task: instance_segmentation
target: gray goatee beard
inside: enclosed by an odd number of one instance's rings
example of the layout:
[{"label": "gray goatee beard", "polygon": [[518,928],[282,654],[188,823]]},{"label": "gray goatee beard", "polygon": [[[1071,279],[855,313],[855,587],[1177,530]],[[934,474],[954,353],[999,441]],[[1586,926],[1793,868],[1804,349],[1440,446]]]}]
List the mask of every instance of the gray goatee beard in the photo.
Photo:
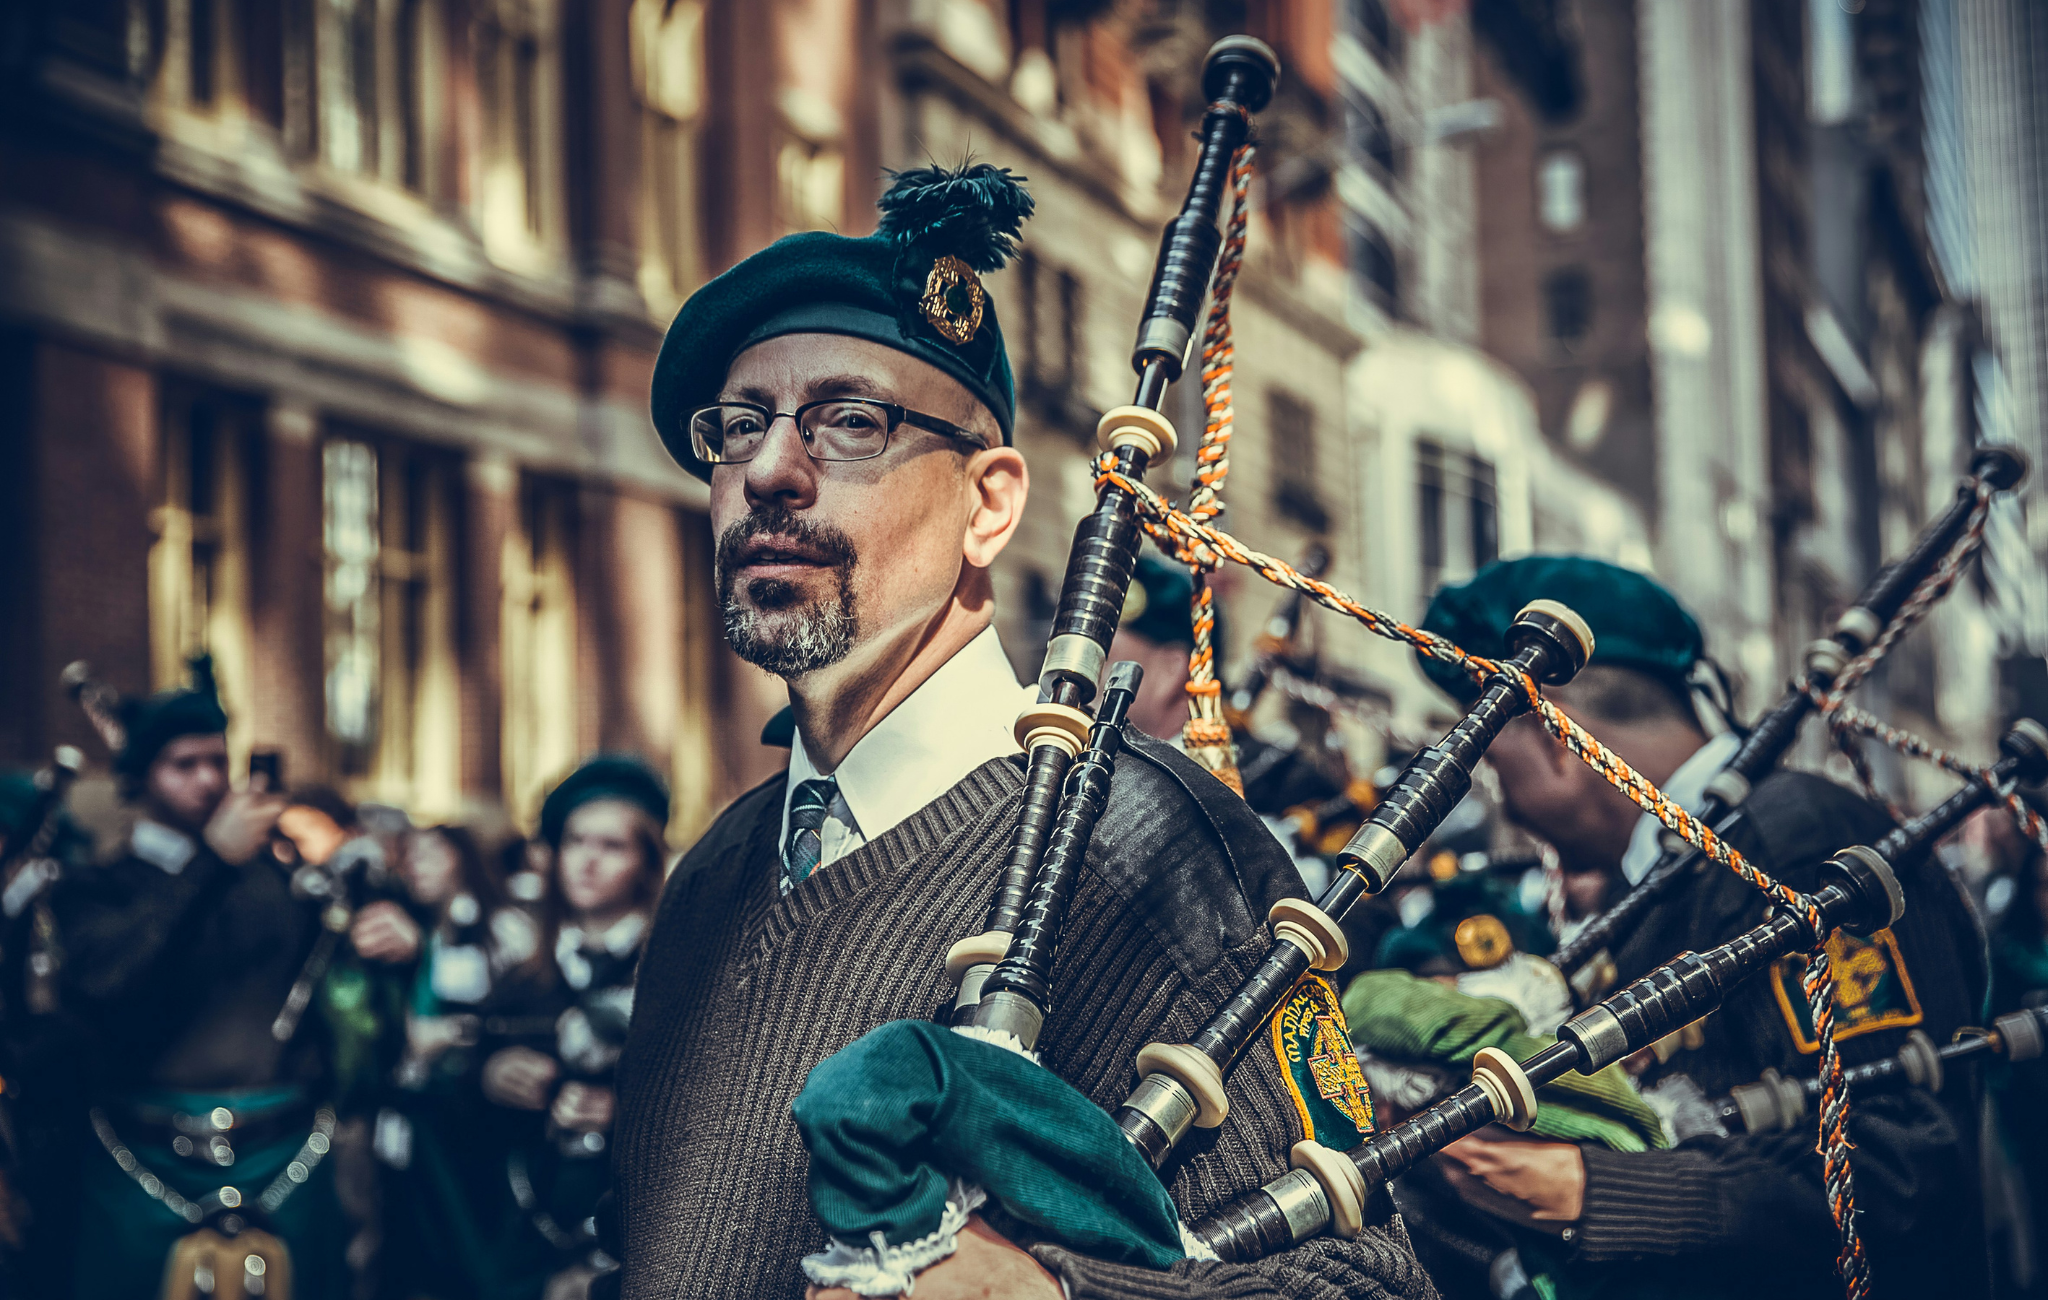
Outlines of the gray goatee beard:
[{"label": "gray goatee beard", "polygon": [[[766,506],[733,524],[720,536],[716,556],[717,585],[726,637],[739,658],[785,680],[822,669],[844,660],[858,637],[858,622],[851,578],[856,556],[850,540],[836,528],[802,518],[779,506]],[[824,556],[836,579],[836,591],[813,600],[796,584],[777,578],[757,578],[740,585],[732,573],[740,546],[758,537],[789,538]]]}]

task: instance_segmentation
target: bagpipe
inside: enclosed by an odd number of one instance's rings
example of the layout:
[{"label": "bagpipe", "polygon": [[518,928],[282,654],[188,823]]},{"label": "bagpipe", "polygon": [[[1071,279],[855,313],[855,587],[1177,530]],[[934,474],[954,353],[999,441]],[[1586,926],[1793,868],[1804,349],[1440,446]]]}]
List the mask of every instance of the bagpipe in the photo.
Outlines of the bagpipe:
[{"label": "bagpipe", "polygon": [[[1101,417],[1096,506],[1077,526],[1036,698],[1016,723],[1026,760],[1023,796],[982,931],[953,945],[944,964],[958,990],[943,1025],[902,1020],[882,1026],[817,1066],[792,1109],[810,1156],[810,1200],[833,1245],[803,1262],[811,1281],[877,1295],[906,1291],[917,1271],[946,1257],[968,1215],[989,1202],[1033,1234],[1090,1254],[1164,1267],[1187,1256],[1253,1259],[1325,1231],[1357,1236],[1371,1191],[1455,1137],[1490,1122],[1526,1123],[1539,1085],[1572,1069],[1597,1070],[1700,1018],[1745,977],[1783,954],[1808,950],[1805,986],[1821,1045],[1822,1142],[1830,1207],[1843,1239],[1839,1267],[1853,1300],[1868,1288],[1855,1222],[1843,1072],[1834,1045],[1828,936],[1840,928],[1873,932],[1897,921],[1905,904],[1892,866],[1993,798],[2014,802],[2018,766],[1981,770],[1931,752],[1971,783],[1965,792],[1880,842],[1835,854],[1812,895],[1773,880],[1557,708],[1541,689],[1569,682],[1594,652],[1592,633],[1570,608],[1536,600],[1513,619],[1505,659],[1486,659],[1374,609],[1215,528],[1231,426],[1229,301],[1243,252],[1252,116],[1270,100],[1280,69],[1271,51],[1255,39],[1228,37],[1208,54],[1200,148],[1187,198],[1164,234],[1134,352],[1136,399]],[[1473,677],[1479,697],[1447,733],[1414,756],[1337,856],[1330,883],[1316,899],[1284,898],[1268,914],[1273,940],[1254,970],[1185,1043],[1152,1043],[1137,1053],[1137,1085],[1110,1115],[1039,1063],[1035,1048],[1052,1005],[1051,975],[1062,923],[1110,791],[1136,666],[1115,665],[1091,714],[1144,536],[1196,575],[1185,750],[1226,783],[1237,780],[1214,664],[1208,572],[1225,561],[1242,565],[1289,592],[1291,605],[1317,604]],[[1489,744],[1524,713],[1705,859],[1727,868],[1777,906],[1766,923],[1705,953],[1685,953],[1567,1021],[1555,1046],[1522,1063],[1482,1052],[1472,1086],[1347,1153],[1305,1140],[1290,1151],[1292,1173],[1241,1196],[1188,1229],[1158,1175],[1191,1129],[1219,1127],[1229,1114],[1228,1074],[1246,1046],[1305,979],[1344,965],[1346,913],[1388,884],[1467,793]],[[1981,456],[1964,501],[1867,595],[1831,641],[1841,666],[1813,656],[1800,690],[1751,735],[1751,778],[1775,765],[1807,711],[1820,708],[1836,726],[1874,735],[1880,727],[1839,699],[1962,569],[1991,495],[2025,469],[2016,454]],[[1178,437],[1159,405],[1186,365],[1204,295],[1210,304],[1201,344],[1206,422],[1188,507],[1179,509],[1143,482],[1148,465],[1173,453]],[[1719,798],[1732,807],[1744,793],[1723,781]]]},{"label": "bagpipe", "polygon": [[[1886,834],[1876,845],[1847,847],[1824,864],[1821,888],[1806,897],[1777,886],[1779,910],[1763,923],[1704,953],[1683,953],[1574,1016],[1559,1028],[1556,1044],[1519,1063],[1497,1048],[1483,1048],[1475,1055],[1473,1083],[1334,1159],[1322,1158],[1230,1203],[1195,1226],[1193,1232],[1222,1259],[1251,1260],[1347,1225],[1326,1193],[1332,1176],[1353,1181],[1350,1203],[1356,1203],[1436,1152],[1491,1122],[1525,1130],[1537,1114],[1536,1089],[1572,1070],[1590,1076],[1718,1009],[1735,987],[1782,956],[1823,943],[1837,928],[1868,935],[1896,923],[1906,907],[1894,870],[1953,831],[1965,818],[2004,795],[2016,783],[2032,784],[2048,777],[2048,729],[2024,719],[2005,735],[2001,761],[1931,810]],[[1832,1111],[1859,1076],[1874,1078],[1888,1062],[1842,1073],[1831,1087],[1825,1076],[1796,1086]],[[2027,1024],[2013,1030],[2025,1050]],[[1804,1117],[1802,1108],[1778,1128]]]},{"label": "bagpipe", "polygon": [[[1829,719],[1838,744],[1845,742],[1853,712],[1842,703],[1899,639],[1946,594],[1981,541],[1991,497],[2018,485],[2028,472],[2027,458],[2014,448],[1992,446],[1978,449],[1950,507],[1926,528],[1904,558],[1881,570],[1829,632],[1806,649],[1801,670],[1775,705],[1760,718],[1709,785],[1696,816],[1724,835],[1735,825],[1750,791],[1773,772],[1796,742],[1806,719],[1817,711]],[[1611,949],[1655,907],[1706,865],[1700,851],[1682,842],[1666,849],[1640,882],[1565,943],[1551,959],[1585,1001],[1613,980]]]},{"label": "bagpipe", "polygon": [[[1995,1018],[1989,1028],[1965,1028],[1949,1043],[1938,1046],[1921,1030],[1913,1030],[1897,1053],[1845,1071],[1843,1083],[1856,1093],[1911,1088],[1937,1094],[1945,1087],[1947,1066],[1988,1054],[2016,1064],[2039,1059],[2048,1043],[2048,1007],[2026,1008]],[[1818,1079],[1793,1079],[1767,1069],[1757,1082],[1734,1087],[1727,1096],[1708,1101],[1716,1118],[1732,1132],[1756,1134],[1790,1129],[1804,1120],[1822,1089]]]}]

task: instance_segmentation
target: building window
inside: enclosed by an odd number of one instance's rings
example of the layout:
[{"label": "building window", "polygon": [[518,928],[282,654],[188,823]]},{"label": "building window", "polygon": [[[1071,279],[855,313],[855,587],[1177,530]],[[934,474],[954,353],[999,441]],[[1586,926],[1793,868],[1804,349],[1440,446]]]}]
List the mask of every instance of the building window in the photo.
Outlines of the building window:
[{"label": "building window", "polygon": [[1368,161],[1382,178],[1391,178],[1395,174],[1396,156],[1392,137],[1383,114],[1370,99],[1354,91],[1348,91],[1342,96],[1347,144],[1352,152]]},{"label": "building window", "polygon": [[379,671],[381,658],[379,569],[378,464],[375,448],[363,441],[333,438],[323,445],[323,536],[325,613],[324,694],[327,732],[337,751],[337,768],[344,776],[359,777],[368,774],[377,736]]},{"label": "building window", "polygon": [[1447,450],[1438,442],[1423,440],[1416,443],[1419,547],[1423,592],[1434,593],[1444,582],[1461,580],[1499,557],[1498,508],[1494,465],[1472,454]]},{"label": "building window", "polygon": [[844,213],[845,162],[843,152],[833,144],[819,142],[786,130],[776,155],[778,214],[785,232],[831,229],[839,225]]},{"label": "building window", "polygon": [[1315,533],[1328,528],[1327,508],[1321,503],[1317,465],[1317,440],[1314,408],[1296,396],[1280,391],[1269,392],[1269,442],[1274,470],[1274,503],[1277,509]]},{"label": "building window", "polygon": [[1584,220],[1585,207],[1583,159],[1573,150],[1554,150],[1542,157],[1537,176],[1539,217],[1545,228],[1557,234],[1577,230]]},{"label": "building window", "polygon": [[442,73],[439,10],[433,0],[318,0],[314,24],[313,94],[317,109],[315,129],[320,156],[330,167],[430,196],[435,193],[435,142],[441,110]]},{"label": "building window", "polygon": [[438,6],[431,0],[402,0],[394,25],[393,92],[396,102],[391,116],[396,136],[391,150],[397,162],[391,178],[413,192],[437,198],[442,187],[437,183],[437,135],[442,114],[443,61],[444,53]]},{"label": "building window", "polygon": [[231,66],[226,57],[237,33],[231,24],[224,28],[221,7],[226,0],[160,0],[148,8],[148,38],[158,47],[150,52],[157,62],[153,91],[161,102],[193,114],[210,115],[228,98],[231,87],[224,76]]},{"label": "building window", "polygon": [[1075,437],[1093,440],[1096,415],[1085,403],[1086,373],[1082,333],[1084,326],[1084,289],[1074,271],[1045,261],[1026,249],[1017,266],[1022,323],[1024,395],[1047,419]]},{"label": "building window", "polygon": [[348,781],[352,795],[444,816],[459,804],[459,707],[454,635],[453,467],[446,456],[386,440],[352,435],[330,437],[322,447],[326,726],[336,773]]},{"label": "building window", "polygon": [[558,54],[551,11],[510,0],[483,5],[475,30],[476,72],[482,116],[480,139],[480,220],[486,244],[497,258],[532,270],[538,248],[552,240],[558,225],[553,200],[558,163],[555,124],[559,119]]},{"label": "building window", "polygon": [[1574,344],[1589,334],[1593,307],[1590,277],[1584,268],[1569,267],[1552,271],[1543,281],[1543,297],[1550,336],[1561,343]]},{"label": "building window", "polygon": [[1347,222],[1347,239],[1354,292],[1361,298],[1391,315],[1396,311],[1398,302],[1398,269],[1394,252],[1384,233],[1369,221],[1352,213]]},{"label": "building window", "polygon": [[636,0],[631,12],[632,69],[641,113],[643,181],[642,227],[643,231],[642,294],[659,315],[667,316],[696,286],[702,275],[698,180],[699,129],[705,102],[703,50],[704,9],[699,0]]},{"label": "building window", "polygon": [[1851,6],[1843,0],[1807,0],[1807,72],[1808,110],[1811,120],[1818,125],[1838,125],[1848,120],[1854,111],[1856,92],[1856,57]]},{"label": "building window", "polygon": [[259,412],[254,404],[210,390],[169,383],[161,410],[161,475],[157,508],[153,511],[148,580],[151,682],[158,689],[185,684],[189,658],[203,653],[212,657],[216,679],[231,716],[230,741],[238,761],[246,752],[250,687],[250,632],[248,620],[248,451]]},{"label": "building window", "polygon": [[503,789],[516,822],[527,829],[535,825],[545,792],[578,760],[576,614],[574,573],[575,499],[572,485],[534,477],[521,486],[519,526],[507,540],[503,612],[504,698],[501,754]]},{"label": "building window", "polygon": [[1344,0],[1343,11],[1347,30],[1381,61],[1390,65],[1398,65],[1402,59],[1401,32],[1391,19],[1384,0]]}]

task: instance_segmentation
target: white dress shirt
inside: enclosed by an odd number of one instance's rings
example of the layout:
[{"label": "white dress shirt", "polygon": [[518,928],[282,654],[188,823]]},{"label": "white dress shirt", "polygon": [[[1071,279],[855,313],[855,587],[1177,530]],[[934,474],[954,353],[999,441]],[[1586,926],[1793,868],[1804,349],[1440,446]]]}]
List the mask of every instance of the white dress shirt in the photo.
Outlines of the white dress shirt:
[{"label": "white dress shirt", "polygon": [[835,775],[840,789],[820,830],[820,868],[860,848],[913,815],[989,760],[1021,752],[1013,731],[1018,713],[1037,698],[1036,686],[1019,686],[993,625],[976,636],[859,739],[834,772],[823,772],[810,756],[800,729],[793,739],[778,847],[788,844],[790,801],[801,782]]},{"label": "white dress shirt", "polygon": [[[1729,730],[1708,741],[1679,766],[1661,788],[1668,798],[1690,813],[1697,813],[1703,803],[1707,787],[1735,753],[1741,742],[1741,736]],[[1631,839],[1621,863],[1623,874],[1631,886],[1640,882],[1661,856],[1661,840],[1666,828],[1653,816],[1644,812],[1632,832]]]}]

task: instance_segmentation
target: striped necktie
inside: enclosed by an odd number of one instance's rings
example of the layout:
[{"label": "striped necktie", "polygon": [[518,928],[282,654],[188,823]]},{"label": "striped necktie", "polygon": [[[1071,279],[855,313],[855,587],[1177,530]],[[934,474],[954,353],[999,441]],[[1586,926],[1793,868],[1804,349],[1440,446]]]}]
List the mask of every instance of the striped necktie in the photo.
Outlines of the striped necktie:
[{"label": "striped necktie", "polygon": [[821,829],[838,794],[836,778],[805,780],[798,784],[791,799],[788,816],[789,832],[782,851],[781,890],[786,893],[815,870],[822,856]]}]

